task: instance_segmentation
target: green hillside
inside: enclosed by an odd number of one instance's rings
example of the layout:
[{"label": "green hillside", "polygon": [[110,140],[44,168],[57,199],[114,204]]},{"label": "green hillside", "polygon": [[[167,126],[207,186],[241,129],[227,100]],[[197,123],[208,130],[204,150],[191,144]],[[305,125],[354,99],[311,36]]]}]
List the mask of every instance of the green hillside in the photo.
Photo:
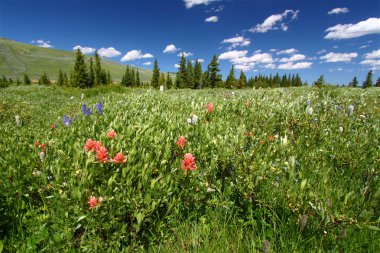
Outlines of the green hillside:
[{"label": "green hillside", "polygon": [[[74,62],[74,52],[45,48],[28,44],[16,42],[5,38],[0,38],[0,75],[5,75],[6,77],[15,79],[18,78],[22,79],[22,75],[26,73],[31,77],[29,78],[37,80],[45,70],[50,79],[55,80],[57,77],[59,69],[69,74],[73,68]],[[122,76],[125,72],[126,66],[103,58],[102,64],[105,69],[110,71],[112,78],[117,81],[121,80]],[[152,71],[150,70],[138,68],[141,81],[150,81],[152,73]]]}]

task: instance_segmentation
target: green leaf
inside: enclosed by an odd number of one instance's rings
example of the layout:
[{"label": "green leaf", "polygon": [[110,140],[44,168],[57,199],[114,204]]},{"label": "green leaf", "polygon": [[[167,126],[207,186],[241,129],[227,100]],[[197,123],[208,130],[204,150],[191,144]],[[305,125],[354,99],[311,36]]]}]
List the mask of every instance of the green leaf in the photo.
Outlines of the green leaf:
[{"label": "green leaf", "polygon": [[380,228],[376,226],[370,225],[366,225],[366,227],[372,230],[379,231],[380,231]]},{"label": "green leaf", "polygon": [[3,242],[4,241],[0,240],[0,253],[3,251]]},{"label": "green leaf", "polygon": [[83,215],[79,217],[77,221],[78,222],[87,217],[85,216],[87,215]]}]

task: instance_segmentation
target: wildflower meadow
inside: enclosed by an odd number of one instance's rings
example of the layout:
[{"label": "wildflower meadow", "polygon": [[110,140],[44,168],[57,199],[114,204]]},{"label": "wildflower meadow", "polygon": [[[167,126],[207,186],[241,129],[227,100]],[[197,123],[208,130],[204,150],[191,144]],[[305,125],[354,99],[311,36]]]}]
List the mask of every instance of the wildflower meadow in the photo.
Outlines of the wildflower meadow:
[{"label": "wildflower meadow", "polygon": [[113,85],[86,90],[32,85],[27,87],[11,86],[0,92],[0,252],[380,252],[380,93],[378,89],[322,88],[310,87],[250,90],[173,90],[161,92],[157,90],[131,89]]}]

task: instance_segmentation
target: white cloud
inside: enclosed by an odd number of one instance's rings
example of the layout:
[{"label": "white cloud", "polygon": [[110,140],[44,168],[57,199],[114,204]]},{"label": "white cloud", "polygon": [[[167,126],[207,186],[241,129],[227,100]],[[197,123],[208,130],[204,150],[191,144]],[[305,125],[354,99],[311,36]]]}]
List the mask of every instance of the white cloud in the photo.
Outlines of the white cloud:
[{"label": "white cloud", "polygon": [[292,62],[296,61],[303,60],[307,57],[306,56],[301,54],[296,54],[291,57],[289,58],[283,58],[278,61],[282,62]]},{"label": "white cloud", "polygon": [[293,48],[290,49],[282,50],[277,52],[276,54],[278,55],[283,54],[290,54],[288,55],[294,54],[298,52],[299,51]]},{"label": "white cloud", "polygon": [[204,59],[197,59],[199,63],[204,63]]},{"label": "white cloud", "polygon": [[216,1],[218,0],[183,0],[185,3],[186,8],[189,9],[197,5],[201,5],[202,4],[207,5],[212,2]]},{"label": "white cloud", "polygon": [[252,67],[248,65],[234,65],[234,68],[237,70],[247,71],[251,70]]},{"label": "white cloud", "polygon": [[359,49],[363,49],[369,47],[369,45],[364,45],[360,47],[359,48]]},{"label": "white cloud", "polygon": [[380,32],[380,18],[368,18],[367,20],[359,22],[355,24],[339,24],[332,27],[330,27],[325,31],[329,33],[323,38],[328,39],[333,39],[337,40],[342,39],[346,39],[360,37],[365,35],[374,34],[379,34]]},{"label": "white cloud", "polygon": [[95,48],[87,47],[83,47],[79,45],[78,45],[74,47],[73,48],[74,51],[78,49],[79,48],[82,53],[85,54],[89,54],[93,53],[96,49]]},{"label": "white cloud", "polygon": [[356,53],[335,53],[331,52],[325,55],[320,57],[320,59],[324,60],[327,62],[351,62],[352,58],[354,58],[358,56],[358,54]]},{"label": "white cloud", "polygon": [[249,46],[251,42],[250,39],[245,38],[242,36],[238,36],[236,37],[231,38],[227,39],[224,39],[221,43],[226,44],[230,44],[232,45],[228,48],[231,49],[232,49],[238,46]]},{"label": "white cloud", "polygon": [[180,65],[178,64],[174,64],[175,69],[176,68],[180,68]]},{"label": "white cloud", "polygon": [[376,50],[375,50],[370,53],[365,54],[365,58],[368,59],[373,59],[380,58],[380,49]]},{"label": "white cloud", "polygon": [[149,53],[143,54],[142,55],[141,50],[133,50],[128,52],[124,55],[121,60],[123,62],[128,61],[132,61],[138,59],[147,58],[151,58],[155,57],[153,55]]},{"label": "white cloud", "polygon": [[46,48],[50,48],[54,47],[50,44],[50,41],[46,41],[39,39],[37,40],[32,40],[31,43],[36,44],[38,44],[36,45],[42,47]]},{"label": "white cloud", "polygon": [[273,59],[271,54],[265,53],[258,53],[260,54],[255,54],[250,57],[240,57],[232,58],[231,61],[232,63],[237,64],[246,64],[267,63],[273,63]]},{"label": "white cloud", "polygon": [[348,13],[349,11],[349,9],[345,7],[341,8],[335,8],[329,11],[328,14],[331,15],[335,14]]},{"label": "white cloud", "polygon": [[272,52],[276,52],[278,50],[273,48],[268,51]]},{"label": "white cloud", "polygon": [[218,58],[220,60],[230,60],[246,56],[246,54],[249,52],[246,50],[240,51],[234,50],[232,51],[230,51],[222,53]]},{"label": "white cloud", "polygon": [[299,69],[303,69],[310,68],[312,64],[311,62],[303,62],[295,63],[295,64],[292,62],[288,62],[284,64],[280,64],[278,67],[278,69],[290,70]]},{"label": "white cloud", "polygon": [[183,54],[185,58],[191,56],[195,55],[194,54],[190,52],[182,52],[177,55],[177,56],[181,57],[182,55]]},{"label": "white cloud", "polygon": [[117,56],[121,55],[121,52],[117,51],[115,48],[111,47],[107,48],[102,48],[98,50],[98,54],[102,57],[106,57],[108,58]]},{"label": "white cloud", "polygon": [[317,54],[323,54],[327,52],[327,50],[323,49],[319,51],[318,50]]},{"label": "white cloud", "polygon": [[152,65],[152,62],[148,61],[149,62],[145,62],[141,65],[148,66]]},{"label": "white cloud", "polygon": [[207,18],[206,17],[205,22],[214,22],[212,23],[218,22],[218,17],[216,16],[212,16]]},{"label": "white cloud", "polygon": [[171,45],[167,45],[163,52],[164,53],[175,53],[175,52],[180,50],[180,48],[175,48],[177,47],[173,44],[169,44]]},{"label": "white cloud", "polygon": [[280,14],[276,14],[272,15],[265,19],[265,20],[262,24],[258,24],[254,27],[252,27],[249,31],[254,33],[256,32],[260,33],[264,33],[270,30],[276,30],[281,29],[285,32],[288,28],[286,24],[295,19],[296,19],[299,12],[298,10],[294,11],[295,10],[285,10],[284,13]]},{"label": "white cloud", "polygon": [[271,63],[268,64],[267,65],[266,63],[265,68],[270,69],[275,69],[275,64]]}]

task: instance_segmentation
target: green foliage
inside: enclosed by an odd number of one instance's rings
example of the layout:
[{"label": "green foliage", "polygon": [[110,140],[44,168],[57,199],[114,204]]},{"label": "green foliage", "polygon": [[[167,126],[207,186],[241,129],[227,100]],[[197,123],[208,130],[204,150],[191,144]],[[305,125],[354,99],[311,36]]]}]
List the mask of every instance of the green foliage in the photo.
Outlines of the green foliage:
[{"label": "green foliage", "polygon": [[225,82],[225,88],[229,89],[236,88],[237,84],[237,79],[236,81],[235,74],[234,65],[232,65],[228,76]]},{"label": "green foliage", "polygon": [[218,68],[219,64],[216,55],[214,55],[210,64],[209,73],[210,87],[213,88],[217,87],[218,82],[222,79],[218,76],[218,72],[221,70]]},{"label": "green foliage", "polygon": [[348,86],[352,87],[356,87],[354,88],[358,87],[358,81],[356,75],[349,84]]},{"label": "green foliage", "polygon": [[380,78],[379,76],[375,84],[375,87],[380,87]]},{"label": "green foliage", "polygon": [[362,87],[365,88],[369,88],[373,86],[373,73],[371,69],[367,74],[366,79],[363,83]]},{"label": "green foliage", "polygon": [[95,83],[95,73],[93,63],[93,59],[91,56],[90,60],[88,74],[88,85],[89,87],[93,87]]},{"label": "green foliage", "polygon": [[23,80],[24,85],[31,85],[31,81],[29,77],[26,73],[24,73]]},{"label": "green foliage", "polygon": [[166,81],[166,87],[167,89],[171,89],[173,85],[173,82],[171,76],[170,77],[169,72],[167,72]]},{"label": "green foliage", "polygon": [[81,53],[83,52],[78,48],[76,51],[76,55],[75,59],[74,68],[72,73],[72,77],[70,81],[71,86],[73,87],[77,87],[84,88],[88,87],[88,78],[87,67],[85,61],[85,55]]},{"label": "green foliage", "polygon": [[[271,252],[379,252],[380,203],[379,152],[380,140],[376,137],[380,127],[379,89],[313,88],[309,87],[263,90],[236,90],[233,96],[227,89],[191,90],[148,91],[141,89],[126,89],[122,86],[110,85],[83,90],[69,88],[31,85],[27,87],[12,86],[0,92],[0,128],[7,130],[0,133],[2,155],[0,161],[0,238],[6,252],[259,252],[263,244],[270,245]],[[85,152],[84,145],[88,138],[103,142],[111,159],[120,151],[127,157],[125,164],[98,163],[94,152]],[[181,161],[186,153],[194,154],[197,168],[184,174]],[[91,195],[104,200],[90,211],[88,202]],[[185,136],[187,142],[183,150],[175,144],[180,136]],[[83,102],[94,112],[91,116],[81,114]],[[35,142],[46,143],[44,161],[41,160],[41,147],[36,147]],[[104,113],[100,116],[94,107],[99,101],[103,101]],[[70,126],[63,125],[62,118],[65,114],[74,118]],[[197,124],[188,124],[186,120],[194,114],[198,116]],[[107,138],[107,132],[112,129],[118,134],[114,139]],[[215,107],[211,113],[205,109],[211,101]],[[349,105],[355,106],[353,113],[347,114]],[[21,118],[22,124],[15,124],[16,114]],[[311,106],[314,110],[312,115],[306,113]],[[83,92],[86,100],[80,100]]]},{"label": "green foliage", "polygon": [[323,75],[322,75],[317,79],[319,80],[316,80],[313,84],[313,86],[317,87],[321,87],[325,85],[326,83]]},{"label": "green foliage", "polygon": [[180,58],[179,67],[179,68],[176,75],[175,86],[177,88],[185,88],[187,83],[188,77],[187,75],[186,60],[183,53],[182,54]]},{"label": "green foliage", "polygon": [[193,89],[197,89],[201,87],[202,77],[202,69],[201,64],[197,59],[194,66],[194,73],[193,80],[194,82]]},{"label": "green foliage", "polygon": [[38,83],[41,85],[50,85],[51,83],[50,79],[49,78],[46,73],[45,71],[42,76],[41,74],[41,76]]}]

